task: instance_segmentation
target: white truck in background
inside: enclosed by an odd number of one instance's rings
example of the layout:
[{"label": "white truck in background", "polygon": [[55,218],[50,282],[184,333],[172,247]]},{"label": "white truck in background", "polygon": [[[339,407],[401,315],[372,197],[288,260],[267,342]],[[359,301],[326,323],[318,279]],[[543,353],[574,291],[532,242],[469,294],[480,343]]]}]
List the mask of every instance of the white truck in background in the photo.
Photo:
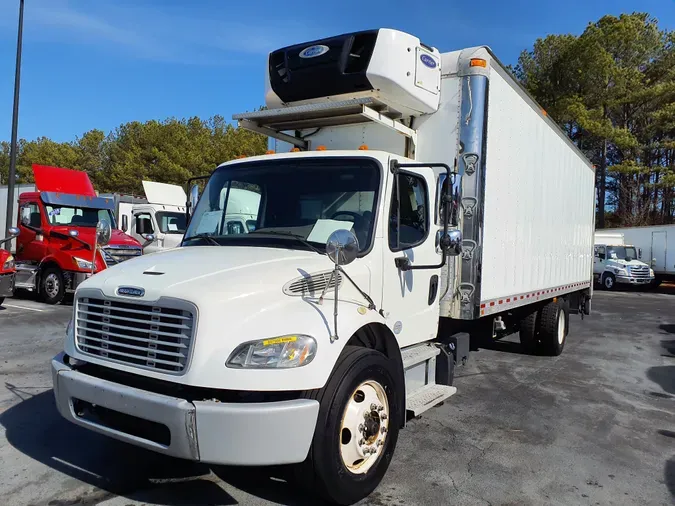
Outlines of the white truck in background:
[{"label": "white truck in background", "polygon": [[[300,480],[333,504],[352,504],[373,492],[385,474],[408,414],[417,415],[455,394],[454,368],[468,360],[470,335],[493,339],[518,331],[525,350],[550,355],[562,354],[573,313],[589,314],[593,280],[594,168],[485,46],[444,53],[401,31],[382,29],[348,34],[280,49],[268,55],[266,110],[236,115],[240,126],[267,135],[289,151],[230,161],[215,168],[200,198],[197,185],[190,189],[190,219],[182,247],[139,258],[101,272],[78,287],[63,352],[52,360],[54,391],[59,412],[72,423],[163,454],[212,464],[296,466]],[[252,230],[231,234],[225,225],[233,189],[245,189],[260,196]]]},{"label": "white truck in background", "polygon": [[[116,219],[120,229],[144,244],[144,253],[150,253],[179,246],[182,240],[187,221],[186,210],[187,196],[182,186],[142,180],[145,197],[115,194],[100,195],[115,198]],[[149,235],[153,235],[155,239],[149,243],[145,240]]]},{"label": "white truck in background", "polygon": [[675,224],[667,225],[632,227],[608,229],[608,233],[622,234],[628,244],[634,245],[638,252],[638,257],[652,269],[654,278],[652,286],[656,287],[665,281],[675,282]]},{"label": "white truck in background", "polygon": [[594,232],[594,264],[593,269],[595,281],[608,290],[615,289],[617,285],[650,286],[654,281],[654,271],[646,264],[638,259],[642,256],[641,249],[637,247],[631,242],[627,242],[623,232],[613,229],[607,229]]}]

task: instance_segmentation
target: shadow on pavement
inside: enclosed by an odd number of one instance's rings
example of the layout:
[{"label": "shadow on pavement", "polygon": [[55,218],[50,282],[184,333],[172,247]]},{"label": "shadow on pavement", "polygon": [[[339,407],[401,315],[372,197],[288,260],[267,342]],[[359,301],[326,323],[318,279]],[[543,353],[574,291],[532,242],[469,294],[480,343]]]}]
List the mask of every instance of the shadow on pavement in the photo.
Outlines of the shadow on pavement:
[{"label": "shadow on pavement", "polygon": [[[270,469],[215,467],[184,460],[172,458],[126,444],[69,423],[59,415],[54,402],[53,392],[50,390],[27,398],[0,414],[0,424],[4,427],[9,444],[25,455],[59,472],[115,495],[119,495],[148,504],[174,506],[191,504],[232,505],[239,503],[213,480],[212,469],[217,477],[248,493],[282,504],[306,505],[317,504],[316,500],[301,501],[297,488],[270,475]],[[82,498],[69,500],[69,504],[86,503],[86,496]]]},{"label": "shadow on pavement", "polygon": [[664,473],[664,480],[669,491],[672,496],[675,497],[675,456],[674,456],[666,462]]},{"label": "shadow on pavement", "polygon": [[648,369],[647,374],[648,379],[658,384],[664,392],[671,395],[675,394],[675,366],[659,366]]}]

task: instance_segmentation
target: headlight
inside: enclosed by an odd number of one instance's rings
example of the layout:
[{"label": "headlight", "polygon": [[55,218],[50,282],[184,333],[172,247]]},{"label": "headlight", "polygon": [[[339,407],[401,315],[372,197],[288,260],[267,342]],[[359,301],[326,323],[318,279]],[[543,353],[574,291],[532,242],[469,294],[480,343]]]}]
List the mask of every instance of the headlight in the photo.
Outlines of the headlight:
[{"label": "headlight", "polygon": [[628,275],[627,271],[624,269],[614,268],[614,270],[615,274],[620,275],[624,275],[624,276]]},{"label": "headlight", "polygon": [[92,262],[77,257],[73,257],[73,260],[79,269],[86,270],[91,270],[92,266]]},{"label": "headlight", "polygon": [[655,277],[655,273],[653,269],[650,269],[650,277]]},{"label": "headlight", "polygon": [[226,362],[226,367],[239,368],[291,368],[304,366],[311,362],[316,354],[317,344],[314,338],[304,335],[288,335],[275,338],[247,342],[237,347]]},{"label": "headlight", "polygon": [[15,263],[14,258],[11,254],[6,260],[4,264],[3,265],[3,270],[13,270],[15,267]]}]

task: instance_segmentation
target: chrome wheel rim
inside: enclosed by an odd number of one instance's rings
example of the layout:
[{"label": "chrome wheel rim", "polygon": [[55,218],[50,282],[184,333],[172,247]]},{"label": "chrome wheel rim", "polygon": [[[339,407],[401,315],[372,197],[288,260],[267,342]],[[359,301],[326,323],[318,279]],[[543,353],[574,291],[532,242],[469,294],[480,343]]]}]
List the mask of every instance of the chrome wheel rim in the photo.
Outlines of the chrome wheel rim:
[{"label": "chrome wheel rim", "polygon": [[350,397],[344,410],[340,427],[340,455],[343,463],[347,470],[354,474],[365,474],[377,462],[382,455],[388,434],[388,427],[390,419],[390,413],[388,399],[384,388],[377,381],[369,380],[364,382],[356,388]]},{"label": "chrome wheel rim", "polygon": [[44,288],[45,286],[45,291],[50,298],[53,298],[57,296],[60,290],[60,282],[58,276],[54,273],[50,273],[45,279]]}]

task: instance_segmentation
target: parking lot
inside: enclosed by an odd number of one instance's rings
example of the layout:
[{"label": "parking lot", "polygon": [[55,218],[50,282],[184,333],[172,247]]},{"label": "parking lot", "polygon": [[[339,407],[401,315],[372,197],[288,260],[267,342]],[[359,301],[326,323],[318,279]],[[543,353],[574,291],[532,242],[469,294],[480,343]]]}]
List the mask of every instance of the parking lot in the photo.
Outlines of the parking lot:
[{"label": "parking lot", "polygon": [[[573,316],[571,333],[563,355],[557,358],[524,356],[513,338],[473,353],[469,364],[459,371],[455,384],[459,392],[449,401],[412,421],[401,434],[394,460],[381,486],[363,505],[489,504],[494,505],[589,504],[672,504],[675,497],[675,287],[666,287],[659,293],[627,292],[595,292],[592,315],[583,321]],[[306,505],[318,503],[285,479],[284,469],[248,469],[214,468],[157,455],[72,426],[61,419],[54,406],[48,360],[60,350],[71,306],[46,306],[28,298],[8,299],[0,314],[0,500],[6,505],[74,505],[185,504],[252,505],[273,504]]]}]

